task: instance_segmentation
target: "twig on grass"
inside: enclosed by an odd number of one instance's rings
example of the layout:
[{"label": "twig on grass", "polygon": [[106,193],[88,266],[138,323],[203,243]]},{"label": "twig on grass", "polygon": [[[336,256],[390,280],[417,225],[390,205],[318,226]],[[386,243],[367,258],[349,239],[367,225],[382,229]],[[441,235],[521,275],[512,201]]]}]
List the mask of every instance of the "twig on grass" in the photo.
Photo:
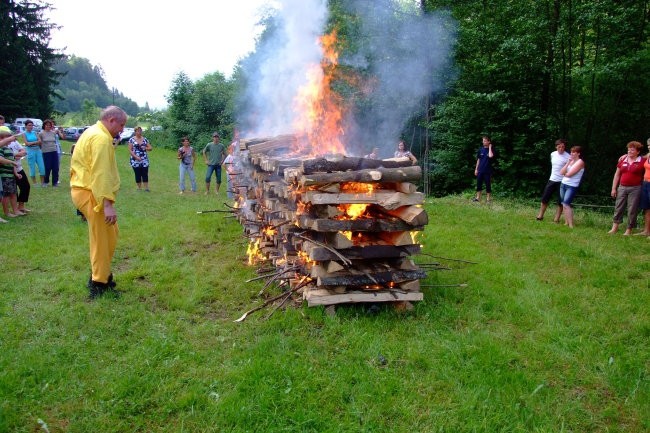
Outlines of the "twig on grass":
[{"label": "twig on grass", "polygon": [[478,262],[474,262],[460,259],[456,259],[438,256],[436,256],[426,253],[420,253],[420,255],[429,256],[427,257],[437,258],[445,260],[454,261],[471,264],[478,264]]},{"label": "twig on grass", "polygon": [[258,306],[245,312],[242,316],[233,322],[239,323],[243,322],[247,317],[249,315],[264,308],[277,300],[282,298],[288,294],[294,293],[301,288],[305,286],[311,282],[311,278],[304,276],[300,283],[293,288],[289,289],[281,294],[274,297],[268,299]]},{"label": "twig on grass", "polygon": [[280,276],[288,272],[296,270],[300,268],[300,266],[292,266],[281,271],[272,276],[272,278],[268,281],[266,283],[263,288],[262,288],[258,294],[259,295],[261,296],[268,287],[275,281],[280,278]]},{"label": "twig on grass", "polygon": [[286,296],[280,303],[276,305],[274,309],[270,312],[270,314],[266,316],[265,320],[267,320],[278,310],[291,298],[292,292],[288,292]]}]

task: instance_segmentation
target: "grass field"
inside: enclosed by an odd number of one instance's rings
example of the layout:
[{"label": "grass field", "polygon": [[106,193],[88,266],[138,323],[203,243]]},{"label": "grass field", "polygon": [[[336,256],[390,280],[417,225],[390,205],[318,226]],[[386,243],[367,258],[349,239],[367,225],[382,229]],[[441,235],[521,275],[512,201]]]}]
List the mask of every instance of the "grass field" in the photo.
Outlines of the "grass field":
[{"label": "grass field", "polygon": [[577,210],[575,230],[547,221],[535,221],[536,205],[498,199],[490,206],[472,204],[466,196],[427,200],[430,223],[421,238],[426,254],[417,261],[439,261],[451,269],[431,272],[423,283],[425,299],[403,314],[383,304],[378,309],[360,305],[339,306],[336,316],[327,316],[322,308],[301,306],[275,311],[264,308],[241,323],[232,322],[260,302],[261,282],[244,283],[257,274],[245,264],[246,243],[240,225],[220,213],[196,214],[198,210],[224,209],[225,194],[203,196],[203,164],[198,163],[199,194],[178,195],[176,152],[157,149],[151,153],[151,193],[136,192],[125,146],[117,151],[123,186],[117,202],[121,233],[113,269],[123,297],[87,301],[88,258],[86,225],[79,220],[71,203],[66,175],[70,157],[62,162],[64,185],[58,189],[34,187],[28,206],[34,213],[0,226],[3,239],[0,305],[0,432],[576,432],[649,432],[650,426],[650,238],[607,236],[611,216]]}]

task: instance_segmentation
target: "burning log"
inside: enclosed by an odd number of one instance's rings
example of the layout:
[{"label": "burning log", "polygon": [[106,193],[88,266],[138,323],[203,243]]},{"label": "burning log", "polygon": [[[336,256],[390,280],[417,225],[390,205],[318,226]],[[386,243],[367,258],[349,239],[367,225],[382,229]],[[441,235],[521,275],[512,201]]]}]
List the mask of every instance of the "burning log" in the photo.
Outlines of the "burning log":
[{"label": "burning log", "polygon": [[376,168],[332,173],[315,173],[305,174],[301,177],[300,182],[301,186],[317,185],[338,182],[407,182],[416,181],[421,178],[421,166],[410,166],[401,168],[386,168],[380,167]]},{"label": "burning log", "polygon": [[421,246],[415,241],[415,232],[422,230],[429,220],[422,206],[426,197],[415,189],[423,171],[408,159],[378,160],[338,155],[309,159],[295,155],[288,157],[279,156],[295,145],[297,137],[286,135],[240,141],[241,169],[234,178],[233,189],[237,193],[236,214],[251,240],[248,251],[249,263],[263,263],[267,271],[271,262],[277,269],[254,279],[267,279],[265,288],[274,283],[284,285],[302,281],[299,291],[309,305],[331,305],[344,302],[388,302],[421,300],[420,280],[426,277],[426,272],[412,262],[411,257],[421,252]]},{"label": "burning log", "polygon": [[381,168],[395,168],[412,166],[412,162],[408,158],[397,160],[378,160],[356,157],[347,157],[343,156],[339,158],[319,158],[303,161],[302,166],[302,172],[307,175],[318,173],[344,172],[350,170],[376,169]]}]

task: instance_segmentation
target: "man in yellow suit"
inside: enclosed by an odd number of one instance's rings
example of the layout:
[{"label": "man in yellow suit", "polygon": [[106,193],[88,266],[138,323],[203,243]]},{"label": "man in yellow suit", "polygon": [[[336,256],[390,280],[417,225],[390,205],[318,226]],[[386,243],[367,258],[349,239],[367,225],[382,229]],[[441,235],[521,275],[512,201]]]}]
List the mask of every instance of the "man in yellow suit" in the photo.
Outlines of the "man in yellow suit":
[{"label": "man in yellow suit", "polygon": [[73,203],[83,214],[88,222],[91,275],[88,285],[91,300],[109,291],[115,291],[115,285],[111,271],[111,264],[118,238],[117,212],[114,205],[120,182],[113,143],[113,137],[122,131],[127,121],[127,114],[118,106],[109,106],[102,111],[98,122],[84,131],[76,144],[71,160],[70,173],[71,194]]}]

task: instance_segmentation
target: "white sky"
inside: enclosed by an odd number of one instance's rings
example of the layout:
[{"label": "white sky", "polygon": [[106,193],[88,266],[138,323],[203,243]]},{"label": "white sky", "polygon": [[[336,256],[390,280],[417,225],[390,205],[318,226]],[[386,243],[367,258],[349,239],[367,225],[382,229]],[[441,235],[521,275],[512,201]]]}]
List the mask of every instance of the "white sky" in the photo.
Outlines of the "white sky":
[{"label": "white sky", "polygon": [[86,58],[95,66],[102,66],[108,87],[116,89],[143,107],[147,102],[152,110],[167,106],[165,97],[175,76],[183,70],[193,82],[210,73],[219,71],[229,78],[236,63],[254,48],[254,40],[260,31],[256,26],[264,6],[277,6],[270,0],[185,0],[178,2],[169,2],[158,0],[113,0],[109,2],[93,0],[51,0],[53,10],[48,14],[53,23],[62,27],[51,34],[51,48],[64,49],[65,54]]}]

